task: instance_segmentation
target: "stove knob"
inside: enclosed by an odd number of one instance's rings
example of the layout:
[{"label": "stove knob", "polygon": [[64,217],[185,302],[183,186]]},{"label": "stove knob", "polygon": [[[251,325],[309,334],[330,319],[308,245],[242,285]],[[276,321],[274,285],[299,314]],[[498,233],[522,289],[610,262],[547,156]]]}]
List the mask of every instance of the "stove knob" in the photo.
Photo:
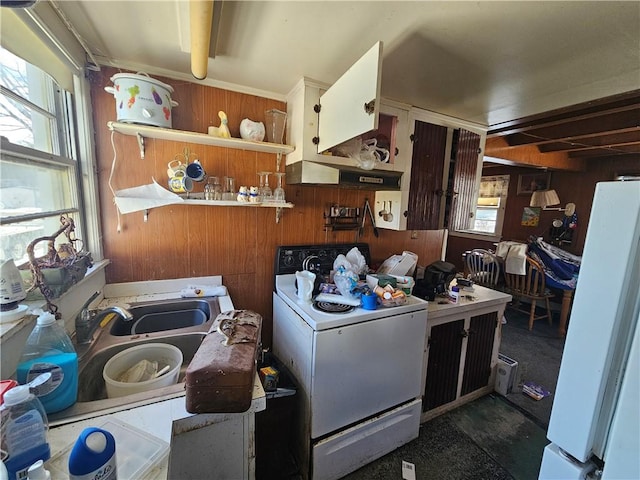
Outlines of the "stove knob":
[{"label": "stove knob", "polygon": [[288,267],[292,266],[294,262],[294,260],[293,256],[289,255],[288,255],[283,258],[283,264]]}]

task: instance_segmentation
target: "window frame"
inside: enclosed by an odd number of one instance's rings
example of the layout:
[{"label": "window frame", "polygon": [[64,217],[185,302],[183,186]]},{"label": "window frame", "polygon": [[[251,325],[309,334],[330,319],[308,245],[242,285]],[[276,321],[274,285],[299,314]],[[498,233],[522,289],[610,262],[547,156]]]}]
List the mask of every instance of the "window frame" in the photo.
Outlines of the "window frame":
[{"label": "window frame", "polygon": [[508,197],[508,192],[511,181],[510,175],[486,175],[478,177],[477,187],[474,193],[475,196],[472,222],[474,223],[477,216],[478,207],[478,203],[480,196],[481,185],[483,181],[491,181],[494,179],[506,180],[506,188],[501,190],[501,195],[495,196],[500,198],[499,206],[497,208],[496,227],[493,233],[470,229],[450,231],[450,235],[465,238],[495,242],[501,240]]},{"label": "window frame", "polygon": [[[62,214],[69,215],[75,220],[77,237],[82,240],[82,248],[90,252],[95,261],[102,260],[102,252],[99,215],[97,183],[93,137],[93,126],[91,109],[90,90],[87,79],[73,74],[75,95],[61,88],[56,81],[35,65],[30,65],[28,61],[22,59],[30,68],[34,68],[41,72],[42,78],[48,77],[53,91],[52,103],[55,112],[49,112],[13,91],[3,86],[1,94],[23,104],[41,114],[55,117],[50,133],[51,149],[58,149],[59,153],[50,153],[27,146],[12,143],[7,138],[2,138],[2,162],[7,161],[26,160],[46,167],[54,165],[66,169],[71,203],[62,209],[5,216],[0,217],[0,225],[10,225],[32,220],[58,218]],[[54,232],[44,232],[45,236]]]}]

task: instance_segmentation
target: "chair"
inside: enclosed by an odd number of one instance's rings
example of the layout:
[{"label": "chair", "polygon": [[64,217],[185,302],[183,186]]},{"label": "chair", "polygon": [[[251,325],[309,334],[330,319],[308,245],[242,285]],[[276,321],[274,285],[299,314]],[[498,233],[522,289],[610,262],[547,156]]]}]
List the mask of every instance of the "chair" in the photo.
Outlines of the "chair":
[{"label": "chair", "polygon": [[[511,308],[525,313],[529,313],[529,321],[528,326],[530,331],[532,330],[534,321],[543,318],[547,317],[550,325],[552,325],[552,317],[549,300],[554,295],[546,290],[544,271],[540,263],[528,256],[526,258],[526,275],[513,274],[505,272],[505,281],[508,293],[512,295],[514,299],[514,303]],[[536,303],[540,300],[544,300],[546,305],[546,314],[536,316]],[[529,310],[520,308],[520,300],[524,298],[528,299],[532,302]]]},{"label": "chair", "polygon": [[495,288],[497,284],[500,274],[500,260],[491,252],[484,249],[474,249],[466,253],[466,263],[468,272],[468,278],[474,281],[474,283],[490,288]]}]

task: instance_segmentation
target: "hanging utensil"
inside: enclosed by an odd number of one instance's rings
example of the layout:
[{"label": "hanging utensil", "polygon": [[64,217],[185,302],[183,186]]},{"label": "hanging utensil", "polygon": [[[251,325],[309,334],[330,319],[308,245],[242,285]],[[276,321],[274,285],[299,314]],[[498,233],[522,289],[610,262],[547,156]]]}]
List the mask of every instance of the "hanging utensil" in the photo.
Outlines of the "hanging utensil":
[{"label": "hanging utensil", "polygon": [[372,224],[373,228],[374,235],[376,238],[379,237],[379,232],[376,226],[374,215],[369,204],[368,199],[365,199],[365,209],[368,214]]},{"label": "hanging utensil", "polygon": [[388,214],[388,211],[386,209],[386,201],[384,201],[383,204],[383,209],[380,211],[378,213],[379,216],[384,218],[384,216]]},{"label": "hanging utensil", "polygon": [[383,218],[386,222],[390,222],[393,221],[394,215],[393,217],[392,210],[392,201],[389,201],[389,210],[383,217]]}]

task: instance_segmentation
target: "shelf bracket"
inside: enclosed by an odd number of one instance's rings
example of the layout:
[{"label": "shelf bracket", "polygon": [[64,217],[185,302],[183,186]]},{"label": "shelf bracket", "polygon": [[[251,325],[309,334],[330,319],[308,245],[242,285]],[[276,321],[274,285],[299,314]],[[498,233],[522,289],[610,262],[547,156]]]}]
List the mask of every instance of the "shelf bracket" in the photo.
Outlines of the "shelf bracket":
[{"label": "shelf bracket", "polygon": [[144,214],[143,219],[144,223],[146,223],[148,222],[149,210],[150,209],[146,209]]},{"label": "shelf bracket", "polygon": [[276,210],[276,223],[278,224],[280,221],[282,214],[283,208],[281,207],[277,207]]},{"label": "shelf bracket", "polygon": [[279,172],[280,170],[281,163],[282,157],[282,152],[278,152],[277,154],[276,167],[277,165],[276,171]]},{"label": "shelf bracket", "polygon": [[145,153],[144,138],[140,133],[136,133],[137,140],[140,152],[140,155],[141,159],[145,159]]}]

